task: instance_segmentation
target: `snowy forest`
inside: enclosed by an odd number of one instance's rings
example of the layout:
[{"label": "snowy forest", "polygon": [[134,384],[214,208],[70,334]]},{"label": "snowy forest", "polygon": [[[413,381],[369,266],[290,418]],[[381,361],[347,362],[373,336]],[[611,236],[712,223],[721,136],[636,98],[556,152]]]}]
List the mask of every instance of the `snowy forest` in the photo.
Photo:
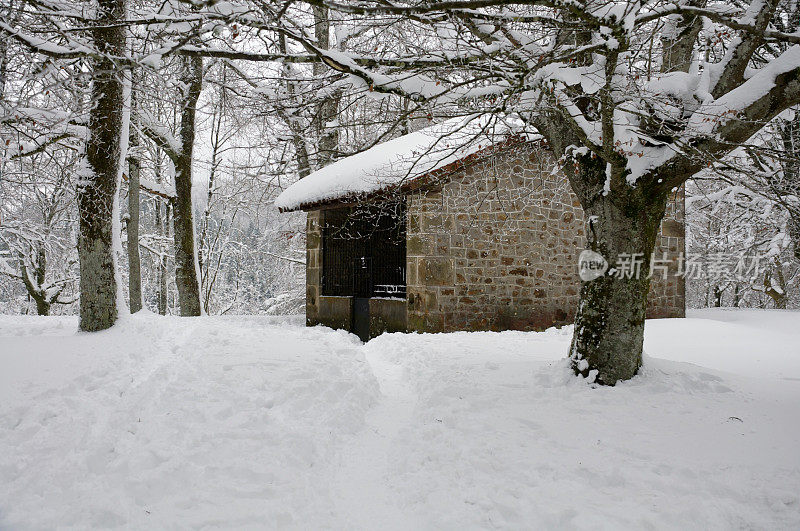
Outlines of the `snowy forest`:
[{"label": "snowy forest", "polygon": [[[688,316],[753,316],[777,345],[772,352],[789,352],[792,339],[780,339],[800,322],[800,5],[795,0],[2,0],[0,4],[0,313],[12,336],[71,323],[85,333],[116,329],[131,345],[138,334],[159,339],[185,316],[217,319],[199,334],[227,334],[222,323],[242,323],[242,337],[269,343],[255,331],[271,322],[279,329],[306,312],[308,268],[317,260],[307,250],[311,224],[302,208],[284,208],[276,201],[290,186],[334,164],[401,137],[459,119],[468,124],[475,143],[498,130],[541,140],[552,155],[551,174],[560,174],[586,216],[586,248],[612,264],[619,256],[642,256],[641,275],[612,274],[580,283],[572,326],[531,333],[552,342],[575,381],[587,382],[596,388],[623,383],[614,408],[629,403],[651,355],[737,372],[736,362],[722,362],[724,348],[704,349],[730,330],[686,323],[644,332],[654,250],[671,195],[682,189],[685,207],[685,247],[678,272],[685,279],[685,307],[700,312]],[[699,508],[667,526],[792,527],[800,522],[795,459],[786,481],[761,517],[738,513],[734,503],[709,516]],[[460,519],[461,506],[420,523],[401,518],[400,528],[524,527],[534,521],[544,528],[587,527],[587,521],[510,516],[497,499],[474,519]],[[373,339],[375,357],[382,344],[389,357],[372,368],[385,377],[404,354],[405,371],[444,370],[413,347],[450,356],[439,338],[393,335]],[[311,520],[298,518],[304,485],[293,485],[285,504],[270,510],[269,528],[326,526],[326,505]],[[341,419],[320,421],[313,437],[355,429],[377,394],[374,385],[346,392],[358,397],[357,412],[332,406]],[[669,392],[721,393],[703,374],[653,361],[670,379]],[[400,409],[387,410],[388,417],[413,415],[407,393],[424,393],[436,382],[431,375],[419,388],[393,387],[378,376],[382,392],[394,388]],[[344,337],[309,328],[323,352],[336,356],[353,347]],[[148,521],[107,516],[87,520],[76,514],[73,526],[111,527]],[[461,411],[444,394],[428,413],[441,430],[441,411]],[[521,385],[546,388],[565,385],[560,377],[546,372]],[[758,349],[758,342],[730,332],[724,349]],[[467,353],[501,348],[482,339],[454,341]],[[209,524],[179,512],[160,522],[179,526]],[[249,372],[239,399],[245,404],[261,389]],[[304,446],[297,459],[324,460],[327,455],[315,445]],[[292,381],[301,369],[277,369],[269,382]],[[664,516],[610,520],[630,529]],[[702,338],[674,355],[675,335]],[[318,385],[331,396],[345,388],[345,379]],[[52,316],[29,327],[9,316]],[[498,346],[517,352],[518,336],[504,335]],[[22,408],[0,424],[2,430],[23,422]],[[736,407],[718,406],[722,417],[742,421]],[[260,363],[242,338],[243,364]],[[15,512],[9,522],[37,528],[37,523]],[[421,485],[433,480],[418,469],[408,485]],[[0,528],[13,498],[0,497]],[[294,346],[312,338],[293,327]],[[328,368],[361,378],[363,368]],[[297,383],[284,392],[297,397],[309,391]],[[493,372],[496,361],[480,359],[479,370]],[[17,446],[0,436],[0,454]],[[323,354],[313,358],[314,368],[331,363]],[[478,511],[480,500],[467,500],[464,511]],[[356,519],[356,528],[371,528],[377,521]],[[321,419],[299,407],[286,413]],[[362,481],[381,496],[374,476]],[[774,364],[791,368],[795,362],[776,358]],[[591,396],[575,391],[591,411]],[[403,436],[382,423],[375,430]],[[683,419],[666,418],[679,432]],[[292,442],[275,443],[289,455]],[[687,503],[674,491],[669,503]],[[126,322],[133,313],[147,320]],[[565,493],[583,483],[562,485]]]}]

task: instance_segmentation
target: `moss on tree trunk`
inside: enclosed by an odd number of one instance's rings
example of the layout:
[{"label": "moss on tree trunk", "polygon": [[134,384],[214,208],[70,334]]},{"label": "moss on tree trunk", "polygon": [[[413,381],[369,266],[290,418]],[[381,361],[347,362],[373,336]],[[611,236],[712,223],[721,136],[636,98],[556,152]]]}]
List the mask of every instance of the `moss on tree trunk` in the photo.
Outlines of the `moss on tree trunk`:
[{"label": "moss on tree trunk", "polygon": [[605,385],[614,385],[617,381],[631,379],[642,365],[642,350],[651,258],[660,224],[666,210],[667,196],[666,191],[648,192],[645,187],[624,185],[622,189],[605,192],[603,184],[607,177],[604,163],[584,157],[573,185],[582,203],[588,219],[587,236],[588,248],[602,255],[609,264],[609,270],[598,278],[582,284],[570,354],[574,371]]}]

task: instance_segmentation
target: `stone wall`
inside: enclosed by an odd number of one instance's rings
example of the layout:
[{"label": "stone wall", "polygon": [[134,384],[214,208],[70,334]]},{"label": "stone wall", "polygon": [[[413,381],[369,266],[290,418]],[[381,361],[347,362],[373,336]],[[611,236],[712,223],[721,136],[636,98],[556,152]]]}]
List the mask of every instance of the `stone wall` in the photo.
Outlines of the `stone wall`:
[{"label": "stone wall", "polygon": [[322,251],[322,211],[317,210],[307,213],[306,236],[307,245],[306,260],[306,326],[314,326],[318,324],[325,324],[320,319],[320,310]]},{"label": "stone wall", "polygon": [[684,188],[682,187],[673,194],[667,206],[665,217],[661,224],[661,230],[656,242],[656,248],[653,259],[660,260],[653,265],[666,265],[667,269],[660,269],[653,272],[653,280],[648,298],[648,318],[659,318],[685,317],[685,280],[683,276],[678,276],[679,261],[685,259],[685,211]]},{"label": "stone wall", "polygon": [[[551,154],[534,143],[522,143],[459,171],[437,190],[417,191],[407,197],[408,219],[407,268],[408,326],[410,330],[424,331],[538,329],[571,322],[574,317],[580,284],[577,274],[577,256],[585,246],[584,214],[565,177],[559,172],[553,172],[555,164]],[[682,280],[670,274],[666,280],[653,277],[648,315],[652,317],[684,316],[684,288]],[[658,258],[664,252],[674,261],[683,250],[683,195],[673,198],[664,222],[656,251]]]},{"label": "stone wall", "polygon": [[370,337],[376,337],[382,333],[403,332],[407,331],[407,305],[405,300],[392,298],[375,297],[370,299],[369,303],[370,321]]}]

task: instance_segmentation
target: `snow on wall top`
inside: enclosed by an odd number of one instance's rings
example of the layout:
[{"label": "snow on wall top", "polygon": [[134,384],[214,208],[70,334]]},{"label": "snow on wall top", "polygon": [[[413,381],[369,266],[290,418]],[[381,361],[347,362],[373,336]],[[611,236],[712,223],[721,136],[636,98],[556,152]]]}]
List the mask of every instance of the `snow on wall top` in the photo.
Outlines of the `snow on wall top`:
[{"label": "snow on wall top", "polygon": [[404,185],[506,139],[519,128],[503,122],[492,121],[486,116],[471,115],[467,117],[457,117],[415,132],[382,143],[362,152],[338,161],[307,176],[287,188],[274,202],[281,211],[295,210],[329,201],[366,195],[390,188]]}]

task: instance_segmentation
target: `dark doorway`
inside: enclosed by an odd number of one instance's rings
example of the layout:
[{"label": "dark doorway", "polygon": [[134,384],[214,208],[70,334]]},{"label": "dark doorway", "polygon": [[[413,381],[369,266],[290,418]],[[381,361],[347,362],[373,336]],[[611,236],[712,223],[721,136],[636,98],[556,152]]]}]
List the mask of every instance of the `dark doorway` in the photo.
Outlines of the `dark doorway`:
[{"label": "dark doorway", "polygon": [[351,332],[358,336],[361,341],[367,342],[370,338],[370,331],[369,298],[354,297],[353,302],[353,306],[352,327]]},{"label": "dark doorway", "polygon": [[353,297],[352,332],[358,336],[362,341],[368,341],[370,336],[370,327],[369,298],[373,292],[373,284],[372,257],[362,257],[355,258],[353,266],[353,277],[354,281]]},{"label": "dark doorway", "polygon": [[365,341],[369,338],[370,319],[369,310],[369,299],[375,297],[393,297],[404,298],[406,293],[406,227],[404,201],[396,201],[351,208],[341,208],[324,212],[322,252],[322,296],[345,296],[353,298],[351,322],[351,331]]}]

